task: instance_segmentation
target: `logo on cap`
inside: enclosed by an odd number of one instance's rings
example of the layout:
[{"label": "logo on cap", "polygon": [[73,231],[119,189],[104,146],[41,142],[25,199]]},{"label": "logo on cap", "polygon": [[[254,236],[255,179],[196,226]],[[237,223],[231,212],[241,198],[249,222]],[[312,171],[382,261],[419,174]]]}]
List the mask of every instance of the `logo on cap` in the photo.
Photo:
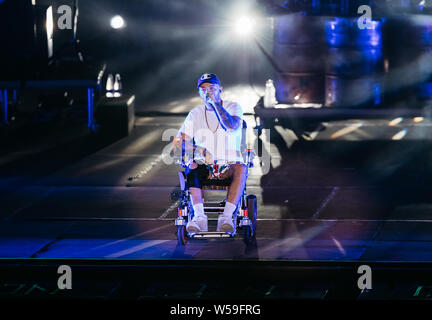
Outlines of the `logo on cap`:
[{"label": "logo on cap", "polygon": [[201,80],[206,80],[211,78],[211,75],[207,73],[206,73],[201,76]]}]

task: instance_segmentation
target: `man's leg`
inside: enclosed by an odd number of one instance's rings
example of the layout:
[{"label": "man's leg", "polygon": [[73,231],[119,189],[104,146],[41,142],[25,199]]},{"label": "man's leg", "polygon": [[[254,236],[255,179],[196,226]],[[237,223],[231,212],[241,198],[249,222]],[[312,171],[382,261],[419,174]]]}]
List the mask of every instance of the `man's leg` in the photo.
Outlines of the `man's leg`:
[{"label": "man's leg", "polygon": [[231,166],[230,169],[231,170],[230,175],[232,178],[232,182],[228,191],[227,197],[227,201],[231,203],[236,205],[239,201],[243,191],[246,181],[246,166],[242,164],[238,163]]},{"label": "man's leg", "polygon": [[193,187],[190,187],[189,189],[192,199],[193,205],[201,203],[203,203],[202,194],[202,189]]},{"label": "man's leg", "polygon": [[232,216],[236,208],[242,194],[246,181],[246,166],[238,163],[230,166],[227,173],[227,177],[232,179],[232,181],[228,191],[226,204],[225,205],[224,212],[219,216],[218,221],[218,230],[224,232],[233,232],[234,228],[232,221]]},{"label": "man's leg", "polygon": [[202,189],[194,187],[190,187],[189,189],[195,214],[198,215],[204,215],[203,202]]},{"label": "man's leg", "polygon": [[196,215],[204,215],[203,204],[203,199],[201,186],[200,179],[202,174],[199,170],[198,163],[193,163],[189,165],[188,172],[187,178],[188,176],[189,191],[191,195],[192,203]]},{"label": "man's leg", "polygon": [[188,178],[189,190],[191,196],[193,209],[194,209],[194,215],[193,219],[188,222],[187,229],[188,232],[193,232],[208,231],[208,226],[207,217],[204,212],[202,190],[200,187],[200,173],[198,170],[198,165],[194,162],[189,168]]}]

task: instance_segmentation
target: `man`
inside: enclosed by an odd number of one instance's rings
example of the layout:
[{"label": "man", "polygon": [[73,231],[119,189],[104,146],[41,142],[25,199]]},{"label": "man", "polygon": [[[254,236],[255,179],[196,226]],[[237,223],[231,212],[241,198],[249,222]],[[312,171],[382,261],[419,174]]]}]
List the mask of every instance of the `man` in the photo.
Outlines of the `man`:
[{"label": "man", "polygon": [[175,148],[179,148],[183,142],[186,151],[193,152],[193,157],[186,170],[188,187],[191,195],[194,212],[194,217],[188,223],[186,228],[188,232],[203,232],[208,231],[208,219],[204,212],[201,186],[203,181],[211,175],[220,179],[233,178],[228,191],[227,199],[223,213],[219,215],[218,220],[217,231],[224,232],[234,232],[232,217],[243,191],[246,180],[246,165],[241,154],[242,120],[243,113],[240,105],[235,102],[222,100],[221,95],[223,88],[216,74],[205,73],[198,80],[197,85],[199,94],[205,104],[196,107],[189,112],[178,134],[174,144]]}]

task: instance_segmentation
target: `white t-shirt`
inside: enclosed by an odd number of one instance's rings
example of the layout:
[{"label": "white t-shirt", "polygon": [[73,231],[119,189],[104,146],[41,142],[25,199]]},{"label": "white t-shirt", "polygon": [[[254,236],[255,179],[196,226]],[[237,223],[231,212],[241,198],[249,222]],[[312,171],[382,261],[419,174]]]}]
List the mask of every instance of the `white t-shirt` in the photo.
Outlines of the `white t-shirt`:
[{"label": "white t-shirt", "polygon": [[[216,160],[219,162],[239,162],[244,163],[241,153],[242,131],[242,123],[237,130],[228,129],[225,131],[221,126],[214,111],[206,111],[205,105],[201,105],[194,108],[190,111],[176,137],[181,137],[181,134],[184,133],[195,140],[195,145],[206,149],[211,155],[212,160]],[[232,116],[236,116],[242,119],[243,115],[242,108],[238,103],[224,100],[223,105],[224,109]],[[205,159],[201,153],[195,151],[194,157],[194,161],[211,164],[214,162]]]}]

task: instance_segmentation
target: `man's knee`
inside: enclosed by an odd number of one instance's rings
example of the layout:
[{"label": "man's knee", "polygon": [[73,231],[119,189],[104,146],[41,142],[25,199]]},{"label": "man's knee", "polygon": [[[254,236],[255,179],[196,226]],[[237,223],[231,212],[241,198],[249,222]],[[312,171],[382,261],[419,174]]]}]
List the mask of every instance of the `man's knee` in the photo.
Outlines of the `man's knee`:
[{"label": "man's knee", "polygon": [[187,186],[190,188],[200,188],[201,186],[199,173],[197,169],[189,169],[186,175]]},{"label": "man's knee", "polygon": [[191,194],[193,197],[196,196],[200,196],[202,193],[202,189],[200,188],[194,187],[190,187],[189,190]]},{"label": "man's knee", "polygon": [[192,163],[188,166],[188,169],[191,170],[198,168],[198,164],[194,162]]},{"label": "man's knee", "polygon": [[206,169],[202,166],[199,166],[195,164],[197,166],[189,166],[186,170],[186,183],[188,188],[196,188],[200,189],[202,184],[202,182],[205,177],[207,173]]},{"label": "man's knee", "polygon": [[237,163],[233,165],[233,169],[234,175],[244,175],[246,172],[246,165],[245,165],[241,163]]}]

